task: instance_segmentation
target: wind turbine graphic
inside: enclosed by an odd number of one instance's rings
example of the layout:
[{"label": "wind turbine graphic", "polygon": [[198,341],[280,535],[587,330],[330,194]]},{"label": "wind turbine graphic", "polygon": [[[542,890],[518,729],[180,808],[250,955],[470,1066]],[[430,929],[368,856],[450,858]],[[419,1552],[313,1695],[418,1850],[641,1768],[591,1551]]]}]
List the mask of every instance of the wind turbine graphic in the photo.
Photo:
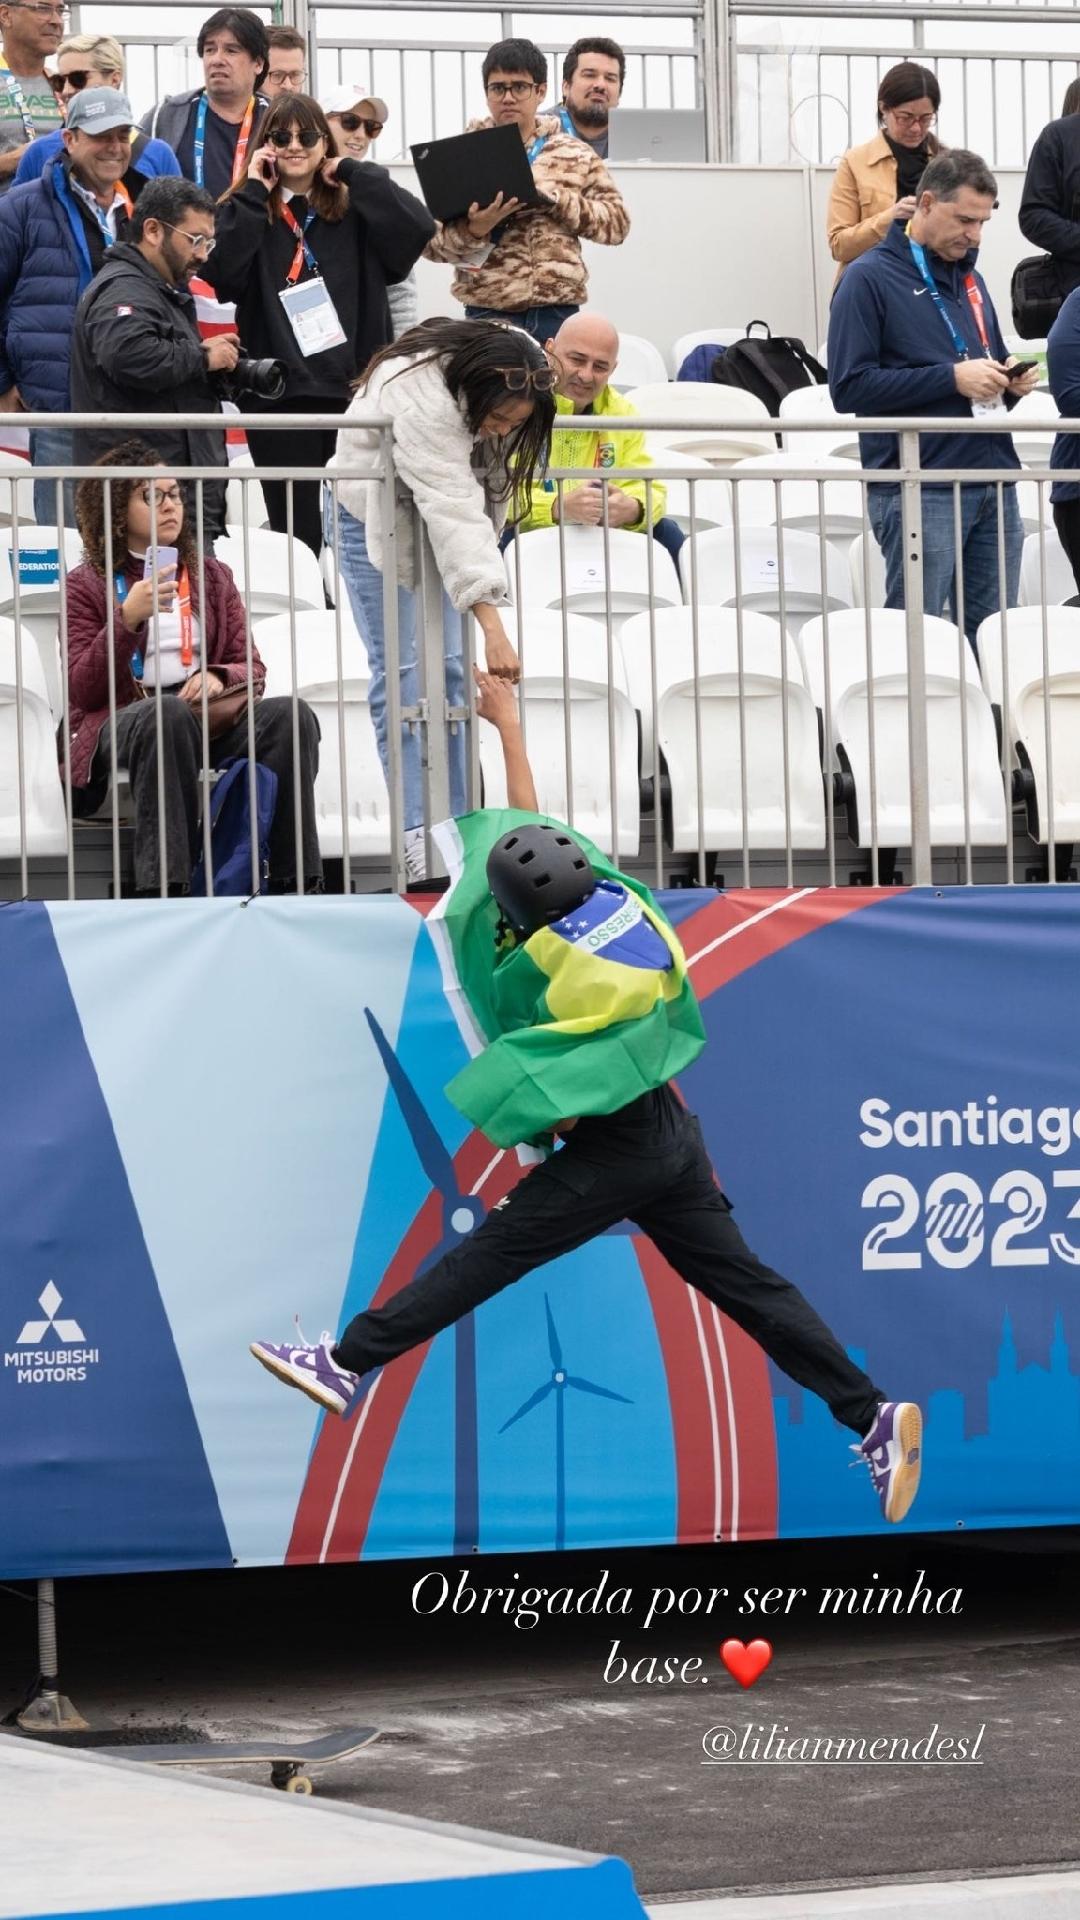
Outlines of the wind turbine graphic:
[{"label": "wind turbine graphic", "polygon": [[554,1392],[556,1396],[556,1503],[555,1548],[562,1551],[565,1545],[565,1393],[568,1388],[632,1405],[628,1397],[566,1372],[559,1338],[546,1292],[544,1298],[547,1322],[549,1350],[553,1368],[552,1377],[533,1393],[499,1430],[502,1434]]}]

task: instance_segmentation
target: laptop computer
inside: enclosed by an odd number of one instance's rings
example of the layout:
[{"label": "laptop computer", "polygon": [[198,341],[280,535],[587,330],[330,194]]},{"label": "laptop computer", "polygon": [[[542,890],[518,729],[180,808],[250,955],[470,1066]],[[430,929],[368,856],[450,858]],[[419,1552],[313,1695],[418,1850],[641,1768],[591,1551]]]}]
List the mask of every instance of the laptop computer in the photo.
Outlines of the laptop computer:
[{"label": "laptop computer", "polygon": [[424,200],[435,218],[445,223],[463,217],[474,203],[482,208],[491,204],[500,192],[528,204],[537,204],[539,198],[520,132],[514,124],[411,145],[410,150]]},{"label": "laptop computer", "polygon": [[704,162],[706,158],[705,114],[702,110],[670,109],[634,109],[621,107],[612,111],[609,121],[608,159],[616,161],[650,160],[665,163]]}]

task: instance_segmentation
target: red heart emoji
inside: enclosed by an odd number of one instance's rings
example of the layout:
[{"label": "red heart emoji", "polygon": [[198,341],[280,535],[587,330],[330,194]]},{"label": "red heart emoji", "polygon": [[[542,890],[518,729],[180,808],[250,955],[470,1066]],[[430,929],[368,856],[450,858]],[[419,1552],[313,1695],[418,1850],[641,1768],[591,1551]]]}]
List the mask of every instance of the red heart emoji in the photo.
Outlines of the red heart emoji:
[{"label": "red heart emoji", "polygon": [[763,1639],[755,1639],[746,1644],[736,1638],[730,1638],[723,1643],[719,1649],[722,1662],[735,1679],[745,1688],[752,1687],[771,1662],[773,1650],[771,1644]]}]

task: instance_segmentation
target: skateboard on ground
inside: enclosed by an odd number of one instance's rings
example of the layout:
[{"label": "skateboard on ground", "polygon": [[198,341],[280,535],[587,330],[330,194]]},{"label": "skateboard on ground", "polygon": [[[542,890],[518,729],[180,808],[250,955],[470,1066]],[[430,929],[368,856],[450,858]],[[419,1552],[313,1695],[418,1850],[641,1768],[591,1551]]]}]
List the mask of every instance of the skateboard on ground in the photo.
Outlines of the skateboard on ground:
[{"label": "skateboard on ground", "polygon": [[366,1726],[347,1726],[309,1741],[297,1741],[284,1738],[245,1742],[184,1742],[116,1748],[117,1757],[153,1765],[187,1767],[200,1770],[210,1767],[249,1764],[269,1764],[271,1786],[288,1792],[310,1795],[314,1788],[309,1772],[350,1757],[379,1738],[380,1729]]}]

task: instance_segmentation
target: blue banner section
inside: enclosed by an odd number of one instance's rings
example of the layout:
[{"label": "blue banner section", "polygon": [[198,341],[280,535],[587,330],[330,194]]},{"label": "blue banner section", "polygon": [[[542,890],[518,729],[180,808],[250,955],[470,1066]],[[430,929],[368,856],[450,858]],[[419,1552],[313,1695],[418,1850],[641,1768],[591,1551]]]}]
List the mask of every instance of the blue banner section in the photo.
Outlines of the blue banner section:
[{"label": "blue banner section", "polygon": [[[398,898],[10,906],[0,920],[0,1577],[873,1532],[884,1527],[866,1472],[847,1473],[851,1433],[768,1363],[754,1341],[684,1285],[637,1232],[616,1233],[526,1277],[430,1344],[386,1367],[352,1421],[326,1417],[251,1361],[248,1341],[337,1328],[362,1305],[385,1299],[468,1233],[526,1172],[465,1123],[442,1091],[466,1058],[422,915]],[[1080,895],[1067,887],[670,895],[710,1043],[681,1084],[750,1245],[798,1285],[889,1397],[920,1399],[926,1412],[924,1482],[908,1530],[1074,1523],[1080,1516],[1080,1096],[1072,1035],[1080,939]]]},{"label": "blue banner section", "polygon": [[[325,1890],[283,1895],[91,1911],[84,1920],[160,1920],[165,1913],[173,1920],[506,1920],[509,1914],[516,1920],[642,1920],[645,1911],[637,1896],[629,1868],[621,1860],[609,1859],[592,1865],[381,1886]],[[58,1914],[45,1920],[69,1920]]]}]

